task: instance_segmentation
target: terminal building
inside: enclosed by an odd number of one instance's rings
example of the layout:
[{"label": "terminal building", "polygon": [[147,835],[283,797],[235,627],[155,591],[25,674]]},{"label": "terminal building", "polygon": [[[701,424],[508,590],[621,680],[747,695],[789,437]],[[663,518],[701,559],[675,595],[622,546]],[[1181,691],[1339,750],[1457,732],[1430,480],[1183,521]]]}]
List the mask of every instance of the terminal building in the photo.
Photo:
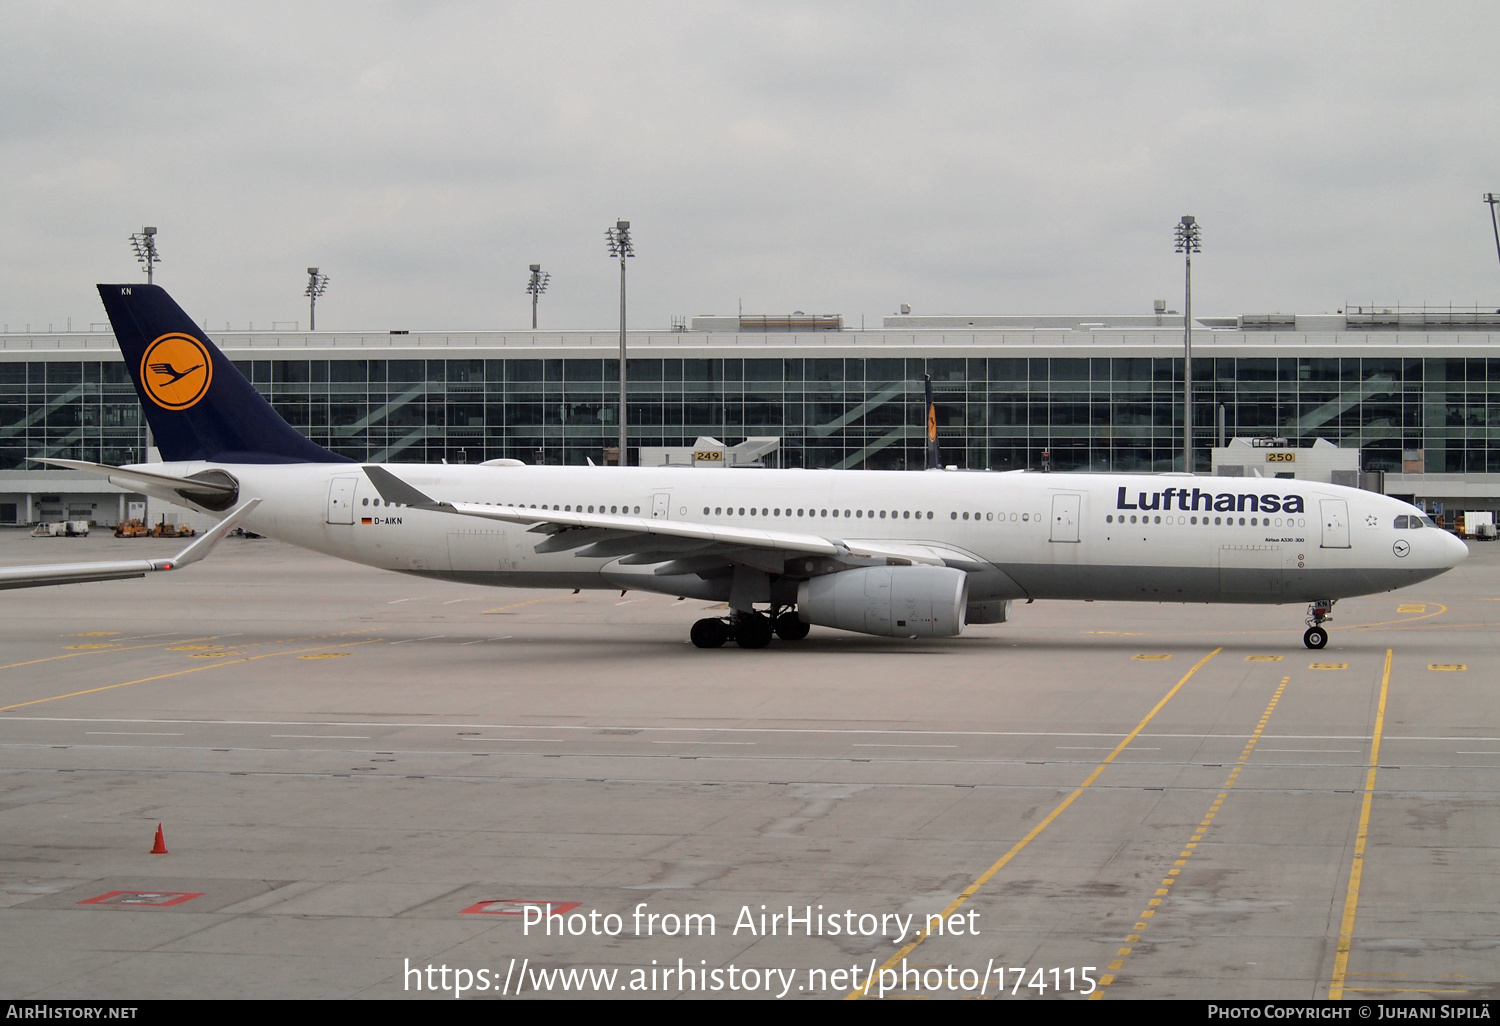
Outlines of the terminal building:
[{"label": "terminal building", "polygon": [[[889,316],[879,328],[852,330],[835,314],[695,318],[668,331],[630,331],[627,383],[631,465],[664,449],[692,449],[697,439],[781,439],[763,462],[776,467],[919,470],[925,463],[924,373],[933,378],[942,462],[965,470],[1181,471],[1183,320],[1159,303],[1156,314],[1117,316]],[[1477,309],[1350,308],[1331,315],[1253,314],[1196,318],[1193,335],[1195,473],[1214,473],[1211,452],[1234,439],[1276,437],[1286,449],[1312,448],[1318,440],[1359,453],[1353,465],[1363,486],[1455,508],[1500,510],[1500,313]],[[478,463],[500,457],[545,464],[605,463],[617,441],[618,331],[340,332],[233,331],[212,337],[288,421],[318,443],[357,461]],[[108,525],[125,516],[131,496],[84,474],[38,468],[28,457],[61,457],[116,464],[150,460],[145,424],[111,332],[0,333],[0,524],[86,518]],[[1291,460],[1275,471],[1297,473]]]}]

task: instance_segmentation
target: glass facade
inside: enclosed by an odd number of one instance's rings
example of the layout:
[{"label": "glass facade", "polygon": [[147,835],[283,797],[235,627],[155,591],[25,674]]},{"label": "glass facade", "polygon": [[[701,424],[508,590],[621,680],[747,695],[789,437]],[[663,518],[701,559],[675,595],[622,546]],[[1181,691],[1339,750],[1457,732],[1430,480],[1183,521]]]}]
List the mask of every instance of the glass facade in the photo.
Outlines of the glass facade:
[{"label": "glass facade", "polygon": [[[682,447],[707,434],[731,443],[750,435],[782,435],[781,466],[908,469],[924,465],[923,372],[932,374],[943,460],[970,469],[1040,468],[1045,449],[1055,470],[1173,470],[1181,436],[1181,358],[1158,355],[1019,355],[1008,345],[1003,355],[912,358],[887,342],[864,356],[656,356],[629,359],[628,414],[632,444]],[[290,423],[321,445],[357,460],[377,462],[475,462],[501,457],[554,464],[596,462],[617,437],[618,361],[585,354],[523,359],[481,348],[473,358],[452,358],[452,350],[379,357],[265,359],[234,352],[235,364]],[[1427,472],[1500,472],[1500,358],[1462,356],[1231,356],[1195,354],[1195,428],[1199,443],[1197,471],[1206,472],[1222,405],[1228,436],[1277,435],[1364,449],[1364,469],[1396,471],[1420,449]],[[116,464],[142,460],[146,434],[133,388],[119,360],[67,358],[65,352],[15,359],[0,360],[0,470],[27,467],[26,456],[56,456]]]}]

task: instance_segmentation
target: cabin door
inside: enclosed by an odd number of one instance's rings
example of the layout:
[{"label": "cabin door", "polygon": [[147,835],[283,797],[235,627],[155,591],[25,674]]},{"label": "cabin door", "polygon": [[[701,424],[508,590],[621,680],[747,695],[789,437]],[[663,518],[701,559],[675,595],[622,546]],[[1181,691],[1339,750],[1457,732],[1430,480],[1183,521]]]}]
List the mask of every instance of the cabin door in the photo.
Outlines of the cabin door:
[{"label": "cabin door", "polygon": [[330,524],[353,524],[353,499],[358,478],[352,477],[337,477],[331,482],[328,503],[326,522]]},{"label": "cabin door", "polygon": [[1081,496],[1077,494],[1054,494],[1052,501],[1052,519],[1050,540],[1054,542],[1075,543],[1080,542],[1079,516],[1080,518]]},{"label": "cabin door", "polygon": [[1350,548],[1350,535],[1347,500],[1319,500],[1322,519],[1322,548]]}]

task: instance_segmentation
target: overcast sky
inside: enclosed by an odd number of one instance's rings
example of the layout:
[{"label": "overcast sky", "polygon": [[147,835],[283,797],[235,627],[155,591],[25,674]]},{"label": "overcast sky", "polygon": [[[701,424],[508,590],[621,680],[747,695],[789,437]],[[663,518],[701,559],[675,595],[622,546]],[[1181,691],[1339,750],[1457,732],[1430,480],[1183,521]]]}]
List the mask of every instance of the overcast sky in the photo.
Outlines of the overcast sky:
[{"label": "overcast sky", "polygon": [[638,255],[629,266],[631,328],[666,330],[674,314],[828,312],[876,325],[905,301],[918,313],[1149,313],[1154,297],[1181,307],[1182,269],[1171,231],[1184,212],[1203,224],[1204,252],[1194,263],[1196,313],[1331,311],[1355,302],[1500,304],[1500,264],[1482,194],[1499,189],[1500,6],[1487,3],[642,3],[76,4],[3,0],[0,4],[0,317],[12,330],[104,321],[94,283],[143,280],[126,238],[145,223],[159,227],[160,282],[209,330],[307,320],[304,268],[315,263],[333,278],[318,320],[325,329],[528,328],[527,264],[539,261],[554,277],[542,304],[542,327],[611,329],[618,321],[618,268],[605,253],[604,230],[620,217],[632,221]]}]

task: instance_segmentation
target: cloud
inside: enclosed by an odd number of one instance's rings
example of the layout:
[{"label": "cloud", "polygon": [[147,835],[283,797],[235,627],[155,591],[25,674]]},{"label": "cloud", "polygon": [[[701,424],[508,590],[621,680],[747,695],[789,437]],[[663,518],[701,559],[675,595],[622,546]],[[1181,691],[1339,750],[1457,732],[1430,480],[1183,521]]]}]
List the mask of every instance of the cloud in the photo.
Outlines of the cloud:
[{"label": "cloud", "polygon": [[1335,309],[1347,297],[1441,303],[1497,297],[1495,252],[1481,197],[1500,153],[1487,125],[1498,76],[1486,50],[1500,16],[1476,6],[1229,4],[450,4],[13,7],[0,51],[0,209],[10,242],[0,254],[0,318],[11,323],[100,319],[92,284],[137,276],[124,237],[146,222],[161,228],[161,282],[209,324],[299,319],[303,268],[316,263],[334,278],[319,317],[325,327],[515,327],[530,323],[525,266],[539,260],[555,277],[541,308],[544,326],[609,328],[617,313],[617,273],[604,251],[603,230],[620,216],[633,221],[639,255],[630,266],[632,325],[665,329],[672,314],[803,309],[877,318],[905,300],[922,312],[1137,312],[1181,289],[1170,229],[1183,212],[1204,224],[1205,254],[1195,266],[1196,309],[1217,312]]}]

